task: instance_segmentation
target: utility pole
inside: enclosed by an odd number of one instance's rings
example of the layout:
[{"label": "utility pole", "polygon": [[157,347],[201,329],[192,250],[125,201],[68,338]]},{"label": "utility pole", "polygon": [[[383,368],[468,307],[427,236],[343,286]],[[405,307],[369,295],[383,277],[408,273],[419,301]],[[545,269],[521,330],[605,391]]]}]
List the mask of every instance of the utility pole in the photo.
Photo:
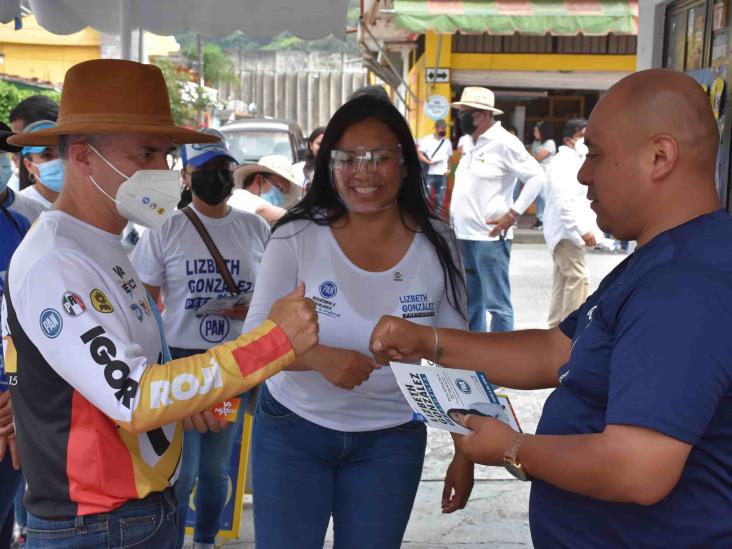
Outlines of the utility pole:
[{"label": "utility pole", "polygon": [[197,34],[198,71],[198,98],[199,102],[198,119],[199,126],[204,125],[204,57],[203,38],[201,34]]}]

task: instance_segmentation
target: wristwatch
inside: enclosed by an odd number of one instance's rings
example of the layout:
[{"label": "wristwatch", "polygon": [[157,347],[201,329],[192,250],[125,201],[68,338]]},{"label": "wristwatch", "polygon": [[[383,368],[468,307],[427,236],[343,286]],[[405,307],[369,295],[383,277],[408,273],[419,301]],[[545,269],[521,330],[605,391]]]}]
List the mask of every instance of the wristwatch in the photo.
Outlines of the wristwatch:
[{"label": "wristwatch", "polygon": [[503,459],[504,466],[508,472],[521,481],[529,481],[531,478],[526,468],[520,461],[517,454],[520,446],[524,439],[527,435],[524,433],[517,433],[514,438],[512,446],[504,452]]}]

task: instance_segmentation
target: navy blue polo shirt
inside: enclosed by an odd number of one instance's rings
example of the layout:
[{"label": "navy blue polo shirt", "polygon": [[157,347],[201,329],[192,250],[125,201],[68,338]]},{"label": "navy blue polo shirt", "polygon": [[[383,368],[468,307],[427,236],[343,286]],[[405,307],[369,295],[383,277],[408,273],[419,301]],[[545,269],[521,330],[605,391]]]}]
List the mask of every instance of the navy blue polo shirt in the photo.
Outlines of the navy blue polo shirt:
[{"label": "navy blue polo shirt", "polygon": [[605,278],[595,293],[559,326],[563,333],[574,340],[569,362],[559,370],[560,385],[546,401],[537,434],[581,434],[602,432],[608,424],[633,425],[652,429],[693,446],[678,484],[666,498],[653,506],[608,502],[567,492],[537,479],[532,483],[530,506],[530,526],[535,547],[732,547],[732,218],[721,210],[699,217],[659,235],[630,256]]},{"label": "navy blue polo shirt", "polygon": [[[12,255],[30,226],[29,220],[18,212],[12,211],[0,205],[0,301],[2,301],[2,292],[4,288],[4,282],[8,266]],[[0,392],[7,390],[7,381],[4,374],[2,350],[0,344]]]}]

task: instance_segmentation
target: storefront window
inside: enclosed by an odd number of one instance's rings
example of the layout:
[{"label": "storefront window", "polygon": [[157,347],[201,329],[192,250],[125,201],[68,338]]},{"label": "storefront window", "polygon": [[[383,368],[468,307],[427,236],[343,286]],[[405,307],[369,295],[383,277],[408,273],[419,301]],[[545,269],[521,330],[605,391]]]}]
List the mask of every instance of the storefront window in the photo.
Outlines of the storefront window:
[{"label": "storefront window", "polygon": [[706,18],[706,5],[692,7],[688,10],[686,39],[687,43],[685,70],[697,70],[703,68],[704,33]]},{"label": "storefront window", "polygon": [[705,35],[707,23],[707,2],[694,2],[684,1],[671,4],[667,10],[665,64],[667,68],[682,71],[689,71],[703,69],[707,64],[707,56],[705,46]]}]

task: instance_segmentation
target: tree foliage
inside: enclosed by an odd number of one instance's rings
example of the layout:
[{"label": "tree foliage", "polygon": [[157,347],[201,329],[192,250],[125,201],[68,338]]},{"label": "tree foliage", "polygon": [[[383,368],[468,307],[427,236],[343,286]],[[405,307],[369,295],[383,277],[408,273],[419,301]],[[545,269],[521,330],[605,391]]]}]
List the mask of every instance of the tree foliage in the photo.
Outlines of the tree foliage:
[{"label": "tree foliage", "polygon": [[46,95],[52,98],[54,101],[59,102],[61,93],[49,90],[40,91],[36,89],[19,87],[11,82],[0,80],[0,120],[7,122],[10,111],[22,101],[28,97],[34,95]]}]

